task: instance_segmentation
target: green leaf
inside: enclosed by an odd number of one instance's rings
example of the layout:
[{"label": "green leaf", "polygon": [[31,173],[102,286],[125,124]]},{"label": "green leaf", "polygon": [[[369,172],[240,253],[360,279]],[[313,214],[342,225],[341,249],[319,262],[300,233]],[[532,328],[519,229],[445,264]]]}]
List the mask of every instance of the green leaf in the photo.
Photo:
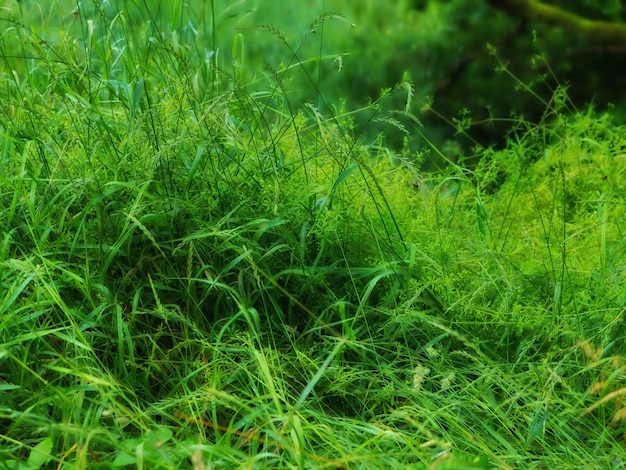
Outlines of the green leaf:
[{"label": "green leaf", "polygon": [[31,452],[28,460],[28,464],[29,468],[34,470],[40,468],[52,459],[51,451],[53,446],[52,440],[48,437],[42,441],[33,448]]}]

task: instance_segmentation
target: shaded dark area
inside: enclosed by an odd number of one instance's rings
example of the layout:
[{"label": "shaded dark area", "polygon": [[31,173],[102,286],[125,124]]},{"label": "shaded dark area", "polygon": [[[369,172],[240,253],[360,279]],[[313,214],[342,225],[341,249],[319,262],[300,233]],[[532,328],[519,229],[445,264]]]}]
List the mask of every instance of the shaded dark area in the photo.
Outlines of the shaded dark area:
[{"label": "shaded dark area", "polygon": [[[622,105],[626,88],[626,45],[593,41],[561,27],[523,17],[503,7],[495,8],[488,2],[453,0],[448,1],[416,1],[409,5],[409,12],[443,22],[449,34],[441,38],[420,39],[418,46],[409,47],[410,39],[398,38],[398,46],[386,56],[380,66],[386,73],[383,83],[373,83],[366,71],[346,69],[346,74],[354,74],[347,80],[354,85],[346,91],[350,96],[348,101],[355,109],[364,104],[363,95],[379,97],[381,87],[392,87],[406,76],[414,83],[416,100],[411,110],[423,125],[420,130],[451,159],[472,155],[474,146],[503,148],[514,119],[521,117],[534,124],[549,118],[550,109],[563,108],[571,112],[585,108],[591,102],[598,111],[609,109],[618,123],[626,118],[626,111]],[[592,2],[551,2],[585,18],[620,22],[625,15]],[[360,121],[365,136],[384,131],[386,144],[398,151],[406,144],[404,134],[393,127],[374,126],[369,115]],[[382,109],[386,111],[402,108],[404,96],[392,96]],[[555,90],[566,88],[568,99],[561,103],[552,102]],[[417,135],[411,134],[410,148],[422,148],[428,144]],[[398,119],[410,129],[416,125],[410,120]],[[356,38],[362,43],[364,55],[368,38]],[[428,161],[435,166],[443,164],[435,160]]]}]

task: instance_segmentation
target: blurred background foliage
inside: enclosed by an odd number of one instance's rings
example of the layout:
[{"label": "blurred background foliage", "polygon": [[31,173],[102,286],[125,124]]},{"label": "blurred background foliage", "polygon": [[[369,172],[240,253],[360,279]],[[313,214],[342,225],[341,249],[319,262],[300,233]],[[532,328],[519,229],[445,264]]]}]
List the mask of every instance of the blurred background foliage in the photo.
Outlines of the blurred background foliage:
[{"label": "blurred background foliage", "polygon": [[[419,130],[452,158],[471,151],[471,141],[460,135],[457,128],[467,129],[472,137],[485,146],[502,144],[512,117],[520,116],[535,122],[540,121],[555,90],[560,86],[566,86],[572,106],[579,108],[592,101],[601,109],[624,101],[626,44],[598,44],[558,27],[509,14],[486,1],[464,0],[362,1],[346,2],[327,0],[323,2],[310,2],[311,8],[294,8],[285,24],[293,48],[299,47],[316,12],[339,11],[353,22],[354,27],[327,21],[322,35],[318,27],[316,37],[309,35],[299,54],[301,59],[314,56],[317,52],[327,60],[311,65],[310,77],[321,76],[320,90],[327,103],[335,103],[344,98],[348,110],[361,109],[371,100],[381,96],[381,89],[393,88],[404,79],[410,80],[416,90],[411,109],[423,126]],[[548,2],[590,19],[620,21],[625,17],[621,2],[576,1],[572,2]],[[252,35],[246,45],[252,53],[277,68],[286,55],[275,50],[276,42],[263,40],[261,35]],[[285,7],[279,2],[259,1],[249,22],[263,24],[282,17]],[[376,126],[365,112],[360,121],[368,124],[368,137],[373,138],[380,130],[385,132],[387,145],[397,150],[402,144],[403,135],[384,121]],[[386,111],[402,110],[406,97],[402,92],[387,101]],[[418,147],[425,145],[418,132],[410,132],[410,137]],[[612,112],[621,121],[624,116],[624,110],[618,106]],[[309,98],[310,87],[304,87],[303,99]],[[396,115],[411,131],[413,124]],[[337,68],[336,56],[342,56],[342,68]]]},{"label": "blurred background foliage", "polygon": [[[264,93],[268,103],[280,98],[293,112],[308,102],[325,115],[353,113],[354,137],[362,137],[366,143],[379,142],[395,152],[416,155],[433,144],[453,160],[472,158],[474,146],[502,146],[515,117],[540,122],[554,93],[560,87],[566,87],[572,110],[591,102],[602,111],[610,106],[612,115],[621,122],[626,116],[623,104],[626,91],[626,44],[596,43],[562,28],[507,12],[507,1],[445,0],[351,0],[300,0],[293,2],[270,0],[191,0],[184,2],[114,0],[85,2],[62,0],[49,3],[48,9],[34,8],[34,1],[2,0],[1,18],[19,22],[37,31],[44,41],[63,41],[77,49],[64,48],[66,54],[78,54],[85,41],[114,37],[125,28],[141,28],[145,42],[143,62],[149,63],[152,34],[167,37],[177,60],[198,67],[198,82],[214,83],[215,73],[229,76],[223,83],[239,83],[248,93]],[[625,20],[624,1],[579,0],[572,2],[546,0],[546,4],[557,6],[588,19],[618,22]],[[397,86],[405,80],[413,85],[414,95],[407,101],[408,88]],[[429,167],[440,165],[432,153],[425,161]],[[4,42],[13,39],[5,30]],[[92,68],[99,62],[92,57]]]}]

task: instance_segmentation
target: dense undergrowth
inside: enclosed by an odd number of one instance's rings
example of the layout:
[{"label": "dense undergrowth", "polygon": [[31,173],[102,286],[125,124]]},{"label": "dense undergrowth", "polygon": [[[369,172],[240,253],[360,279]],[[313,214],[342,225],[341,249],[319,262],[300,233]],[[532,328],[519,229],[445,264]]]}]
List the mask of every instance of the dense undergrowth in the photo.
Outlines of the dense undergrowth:
[{"label": "dense undergrowth", "polygon": [[225,73],[211,55],[203,66],[188,47],[150,25],[136,30],[122,12],[107,29],[97,7],[92,18],[77,18],[88,41],[61,35],[44,43],[40,34],[9,18],[2,42],[0,161],[0,468],[518,468],[622,468],[626,463],[623,417],[624,293],[624,131],[606,116],[569,112],[561,89],[538,126],[519,119],[504,151],[477,150],[480,163],[473,170],[452,164],[437,174],[420,173],[419,161],[429,155],[393,154],[383,147],[361,144],[349,113],[324,114],[312,104],[293,110],[280,75],[243,83]]}]

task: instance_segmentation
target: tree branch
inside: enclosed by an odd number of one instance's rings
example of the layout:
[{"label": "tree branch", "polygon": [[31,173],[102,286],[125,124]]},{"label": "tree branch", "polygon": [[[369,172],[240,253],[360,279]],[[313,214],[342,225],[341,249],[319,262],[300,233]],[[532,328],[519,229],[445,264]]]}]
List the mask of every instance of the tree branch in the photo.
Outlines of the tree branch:
[{"label": "tree branch", "polygon": [[626,42],[626,23],[592,20],[579,16],[557,7],[543,3],[536,0],[487,0],[489,4],[496,8],[517,16],[545,22],[559,26],[587,39],[600,42]]}]

